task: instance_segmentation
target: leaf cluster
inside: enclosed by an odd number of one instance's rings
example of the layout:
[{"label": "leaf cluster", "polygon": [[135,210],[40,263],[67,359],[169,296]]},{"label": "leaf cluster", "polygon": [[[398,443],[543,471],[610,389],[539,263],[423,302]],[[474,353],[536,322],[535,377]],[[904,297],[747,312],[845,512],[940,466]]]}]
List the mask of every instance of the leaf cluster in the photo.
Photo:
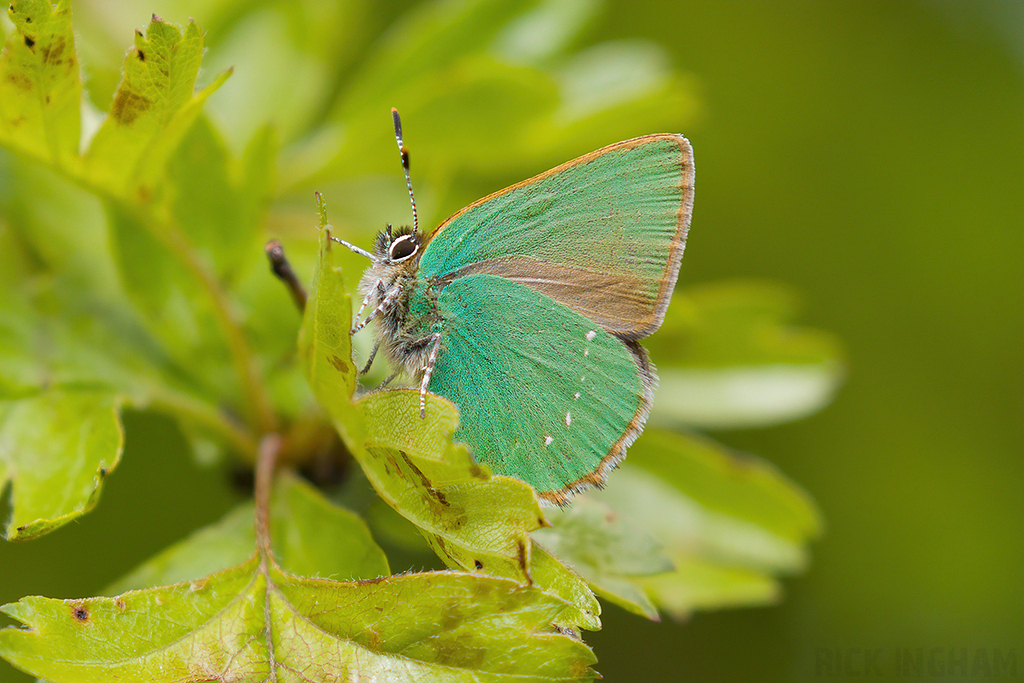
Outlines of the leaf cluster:
[{"label": "leaf cluster", "polygon": [[[338,4],[333,22],[317,21],[304,4],[249,7],[243,16],[212,5],[210,33],[155,18],[134,36],[107,111],[99,113],[85,92],[69,1],[15,0],[0,67],[0,489],[9,488],[8,542],[36,539],[91,510],[122,456],[125,408],[156,411],[175,419],[199,459],[254,463],[269,450],[282,467],[270,497],[238,508],[109,586],[108,597],[71,600],[31,597],[1,608],[25,627],[0,630],[0,657],[47,680],[264,680],[270,675],[320,681],[352,676],[437,680],[588,680],[594,659],[578,632],[600,627],[598,595],[645,617],[776,600],[780,575],[801,569],[820,522],[809,498],[769,465],[692,434],[692,427],[747,427],[800,417],[826,403],[839,380],[839,348],[827,334],[789,327],[793,296],[771,284],[731,283],[677,292],[664,328],[649,344],[663,381],[650,426],[606,491],[581,496],[569,510],[543,509],[526,483],[493,475],[451,439],[459,414],[446,400],[430,395],[426,420],[418,420],[418,392],[406,389],[365,393],[358,381],[349,327],[357,262],[326,240],[332,229],[355,241],[370,223],[355,225],[384,194],[374,173],[397,170],[386,112],[396,102],[416,128],[420,199],[454,209],[487,178],[532,172],[617,137],[677,124],[697,108],[685,78],[664,66],[656,46],[631,43],[572,48],[592,6],[557,13],[555,2],[424,3],[364,46],[369,11],[358,2]],[[379,501],[349,510],[289,473],[322,460],[354,460]],[[267,271],[261,246],[270,235],[295,239],[298,270],[314,274],[302,316]],[[277,36],[272,48],[235,52],[239,70],[201,71],[207,39],[219,32],[242,43],[255,32]],[[408,543],[417,534],[449,569],[393,576],[381,540]],[[318,245],[307,206],[311,186],[337,197],[347,220],[332,228],[321,202]],[[296,74],[309,71],[312,82],[276,117],[269,106],[288,96]],[[263,78],[255,95],[230,91],[233,80],[252,87],[255,71]],[[533,41],[537,21],[560,30]],[[273,56],[285,69],[251,70]]]}]

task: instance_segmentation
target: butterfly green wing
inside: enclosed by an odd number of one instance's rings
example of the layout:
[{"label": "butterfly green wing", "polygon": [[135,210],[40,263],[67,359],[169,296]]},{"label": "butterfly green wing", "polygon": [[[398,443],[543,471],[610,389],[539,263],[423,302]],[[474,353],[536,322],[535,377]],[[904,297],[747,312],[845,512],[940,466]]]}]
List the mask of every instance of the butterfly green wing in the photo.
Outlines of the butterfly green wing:
[{"label": "butterfly green wing", "polygon": [[442,322],[442,342],[429,389],[453,401],[460,408],[460,425],[454,437],[468,444],[476,460],[486,462],[496,474],[512,476],[533,485],[548,502],[566,503],[567,494],[587,485],[600,484],[639,433],[649,412],[654,376],[644,351],[638,345],[621,341],[572,309],[510,279],[486,274],[472,274],[452,281],[441,290],[436,303]]},{"label": "butterfly green wing", "polygon": [[491,274],[518,282],[567,305],[622,339],[640,339],[660,327],[678,273],[692,208],[694,169],[690,144],[680,135],[661,134],[646,136],[608,146],[473,203],[444,222],[432,235],[420,261],[420,276],[443,283],[472,274]]}]

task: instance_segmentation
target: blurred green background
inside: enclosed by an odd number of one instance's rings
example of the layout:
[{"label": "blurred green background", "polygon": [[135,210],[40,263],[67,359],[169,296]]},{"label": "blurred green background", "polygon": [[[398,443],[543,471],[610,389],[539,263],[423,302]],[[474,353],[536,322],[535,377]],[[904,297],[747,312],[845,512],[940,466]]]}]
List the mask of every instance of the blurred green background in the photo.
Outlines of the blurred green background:
[{"label": "blurred green background", "polygon": [[[704,2],[634,0],[602,4],[575,41],[578,48],[610,39],[646,39],[661,45],[696,97],[697,107],[668,129],[686,134],[695,149],[697,188],[692,230],[679,281],[685,285],[730,278],[762,278],[789,284],[803,299],[802,323],[836,332],[848,348],[848,377],[833,404],[812,418],[772,428],[715,434],[724,443],[769,458],[814,496],[828,525],[806,574],[787,581],[783,602],[777,607],[698,614],[686,623],[651,623],[606,605],[604,631],[585,635],[600,660],[596,668],[610,681],[994,680],[1024,678],[1024,87],[1024,5],[1020,2]],[[96,594],[104,584],[199,525],[215,520],[236,501],[224,498],[223,472],[183,460],[184,442],[167,420],[129,413],[129,427],[149,436],[130,443],[95,512],[43,539],[22,545],[0,544],[0,604],[30,594],[71,597]],[[75,3],[78,31],[107,31],[113,80],[132,28],[144,25],[152,11],[178,23],[192,16],[208,31],[201,4],[153,0],[114,12],[101,3]],[[371,4],[365,18],[371,32],[353,39],[353,46],[369,44],[415,2]],[[920,649],[927,659],[921,673],[900,671],[895,658]],[[400,195],[371,224],[404,218]],[[215,99],[253,81],[238,62],[237,74]],[[998,650],[1002,673],[970,672],[976,656],[994,665]],[[210,33],[208,62],[223,62],[217,35]],[[471,190],[491,191],[520,177],[499,177]],[[26,680],[0,662],[0,682]],[[85,44],[82,61],[101,59]],[[424,154],[407,134],[416,161]]]}]

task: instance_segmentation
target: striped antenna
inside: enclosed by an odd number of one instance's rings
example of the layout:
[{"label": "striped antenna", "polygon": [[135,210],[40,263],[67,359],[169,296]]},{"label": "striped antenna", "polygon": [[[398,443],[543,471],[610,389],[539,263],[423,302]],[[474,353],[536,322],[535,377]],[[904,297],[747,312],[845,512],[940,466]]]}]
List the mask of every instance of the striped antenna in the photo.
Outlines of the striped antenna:
[{"label": "striped antenna", "polygon": [[410,161],[408,151],[404,145],[400,117],[397,109],[392,108],[392,112],[396,139],[400,152],[411,204],[413,219],[413,232],[418,232],[418,220],[414,195],[410,173]]}]

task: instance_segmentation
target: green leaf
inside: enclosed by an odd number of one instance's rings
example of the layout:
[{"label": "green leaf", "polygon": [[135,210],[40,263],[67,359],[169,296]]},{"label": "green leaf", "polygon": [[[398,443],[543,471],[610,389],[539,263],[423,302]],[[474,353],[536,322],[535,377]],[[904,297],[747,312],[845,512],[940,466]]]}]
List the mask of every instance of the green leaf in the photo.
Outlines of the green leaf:
[{"label": "green leaf", "polygon": [[8,38],[0,62],[0,141],[25,153],[56,165],[66,164],[77,158],[79,149],[81,92],[80,70],[71,23],[70,0],[61,0],[55,8],[48,0],[18,0],[11,4],[8,14],[16,29]]},{"label": "green leaf", "polygon": [[267,680],[274,677],[320,682],[349,678],[385,680],[506,681],[520,680],[559,681],[593,680],[593,655],[583,643],[551,626],[568,606],[559,598],[508,580],[450,572],[423,573],[350,583],[294,577],[272,567],[265,569],[255,560],[196,581],[129,593],[118,597],[65,601],[30,596],[1,609],[27,627],[0,630],[0,654],[23,670],[57,683],[99,680],[162,682],[188,680]]},{"label": "green leaf", "polygon": [[[673,72],[666,51],[653,43],[632,42],[601,45],[572,55],[580,31],[598,11],[598,2],[478,0],[459,3],[440,1],[421,3],[372,46],[341,93],[329,117],[337,126],[337,134],[310,139],[302,153],[291,159],[285,175],[293,184],[370,173],[394,173],[395,165],[390,134],[380,120],[390,106],[398,106],[407,125],[406,138],[416,160],[420,189],[438,188],[441,201],[420,204],[422,222],[443,216],[476,197],[464,178],[521,178],[608,143],[644,132],[675,129],[680,119],[692,116],[696,109],[693,85]],[[499,188],[480,183],[481,194]]]},{"label": "green leaf", "polygon": [[191,247],[226,284],[233,284],[248,253],[256,253],[266,263],[260,247],[260,224],[268,199],[268,185],[274,151],[270,131],[263,131],[253,142],[246,159],[241,160],[231,157],[220,134],[205,116],[199,116],[166,163],[168,202],[174,225],[179,226],[181,233]]},{"label": "green leaf", "polygon": [[[284,570],[297,575],[349,580],[378,578],[390,574],[386,557],[374,541],[364,521],[353,513],[328,502],[317,490],[284,470],[277,477],[271,505],[271,534],[275,559]],[[243,562],[251,556],[255,541],[253,524],[254,510],[251,502],[238,506],[216,523],[199,530],[150,559],[104,591],[108,595],[196,579]]]},{"label": "green leaf", "polygon": [[[243,334],[233,295],[241,278],[258,262],[260,275],[267,281],[266,262],[260,246],[260,226],[266,204],[273,146],[269,134],[258,137],[244,161],[230,158],[222,140],[202,116],[191,127],[167,163],[167,176],[161,203],[150,213],[123,201],[106,201],[114,259],[125,291],[154,337],[179,364],[190,369],[190,374],[211,400],[244,406],[245,396],[240,381],[238,344]],[[277,345],[266,345],[266,353],[283,353],[287,327],[277,330]],[[233,343],[228,327],[239,336]],[[255,311],[250,317],[262,325]]]},{"label": "green leaf", "polygon": [[809,497],[770,465],[751,456],[738,456],[711,442],[651,429],[631,448],[628,459],[603,491],[587,494],[605,503],[637,529],[642,529],[663,545],[663,552],[676,566],[675,572],[634,580],[657,605],[680,619],[694,609],[769,602],[779,595],[774,576],[802,570],[807,562],[806,544],[820,533],[821,519]]},{"label": "green leaf", "polygon": [[[223,329],[221,311],[210,292],[219,286],[204,279],[208,272],[200,254],[181,243],[177,226],[169,223],[155,230],[148,217],[119,202],[107,201],[107,209],[115,261],[120,272],[124,289],[152,336],[158,340],[162,348],[178,365],[189,369],[190,378],[203,394],[232,405],[241,405],[243,400],[230,351],[223,336],[219,332]],[[164,239],[173,240],[181,249],[169,249]]]},{"label": "green leaf", "polygon": [[646,343],[658,367],[660,382],[651,418],[654,423],[721,429],[763,426],[796,419],[811,414],[830,402],[843,377],[842,350],[834,336],[817,330],[788,326],[796,311],[795,295],[776,284],[728,282],[677,291],[662,329]]},{"label": "green leaf", "polygon": [[364,521],[354,513],[329,503],[314,487],[284,472],[278,479],[276,494],[272,501],[271,516],[271,532],[275,556],[283,569],[297,575],[314,576],[339,580],[369,579],[390,575],[386,556],[373,539]]},{"label": "green leaf", "polygon": [[541,546],[534,544],[531,551],[530,574],[533,585],[556,595],[569,602],[572,607],[566,610],[558,624],[568,628],[579,628],[593,631],[600,630],[602,626],[599,616],[601,612],[601,606],[585,579],[552,555]]},{"label": "green leaf", "polygon": [[634,580],[635,585],[646,593],[655,604],[676,620],[685,620],[694,611],[772,605],[780,600],[782,592],[779,582],[771,575],[757,570],[725,565],[718,561],[694,559],[682,553],[672,553],[676,567],[674,572]]},{"label": "green leaf", "polygon": [[42,535],[82,515],[96,504],[104,477],[117,466],[123,446],[123,434],[120,418],[120,399],[107,391],[68,387],[50,389],[34,395],[12,400],[0,400],[0,490],[8,480],[12,482],[13,511],[5,532],[7,540],[27,540]]},{"label": "green leaf", "polygon": [[364,440],[362,423],[352,402],[357,380],[357,370],[353,362],[350,330],[352,317],[351,299],[346,291],[341,268],[335,265],[335,250],[332,245],[326,215],[326,204],[320,203],[320,247],[301,327],[299,331],[298,350],[304,373],[317,400],[330,416],[343,440],[349,447]]},{"label": "green leaf", "polygon": [[624,520],[606,505],[581,494],[575,498],[571,507],[547,513],[553,527],[533,531],[533,538],[560,560],[567,563],[584,577],[600,595],[631,611],[651,619],[658,619],[657,610],[640,587],[628,579],[669,572],[674,569],[672,562],[661,553],[661,545],[640,528]]},{"label": "green leaf", "polygon": [[451,404],[438,398],[427,403],[428,424],[421,426],[418,411],[419,392],[414,390],[394,390],[369,394],[359,401],[366,426],[366,441],[362,446],[369,457],[360,461],[370,481],[386,501],[417,526],[445,562],[466,570],[480,569],[491,574],[527,581],[530,552],[528,532],[540,526],[542,515],[533,491],[523,482],[503,477],[495,477],[473,462],[465,446],[450,444],[457,413]]},{"label": "green leaf", "polygon": [[[80,296],[99,299],[109,306],[120,306],[123,302],[109,248],[105,216],[95,196],[81,185],[61,176],[59,172],[25,156],[0,153],[0,222],[4,222],[14,240],[14,245],[2,245],[1,250],[16,249],[20,269],[30,268],[34,275],[51,275],[63,282],[71,284]],[[7,272],[12,290],[26,287],[30,278],[14,276]]]},{"label": "green leaf", "polygon": [[137,201],[148,201],[164,171],[166,162],[200,112],[205,99],[222,84],[230,72],[226,72],[196,95],[193,91],[203,52],[203,36],[194,21],[183,29],[154,16],[145,33],[137,30],[134,45],[127,53],[124,64],[124,77],[115,95],[110,113],[97,132],[86,155],[86,171],[90,182],[119,196],[130,197]]}]

